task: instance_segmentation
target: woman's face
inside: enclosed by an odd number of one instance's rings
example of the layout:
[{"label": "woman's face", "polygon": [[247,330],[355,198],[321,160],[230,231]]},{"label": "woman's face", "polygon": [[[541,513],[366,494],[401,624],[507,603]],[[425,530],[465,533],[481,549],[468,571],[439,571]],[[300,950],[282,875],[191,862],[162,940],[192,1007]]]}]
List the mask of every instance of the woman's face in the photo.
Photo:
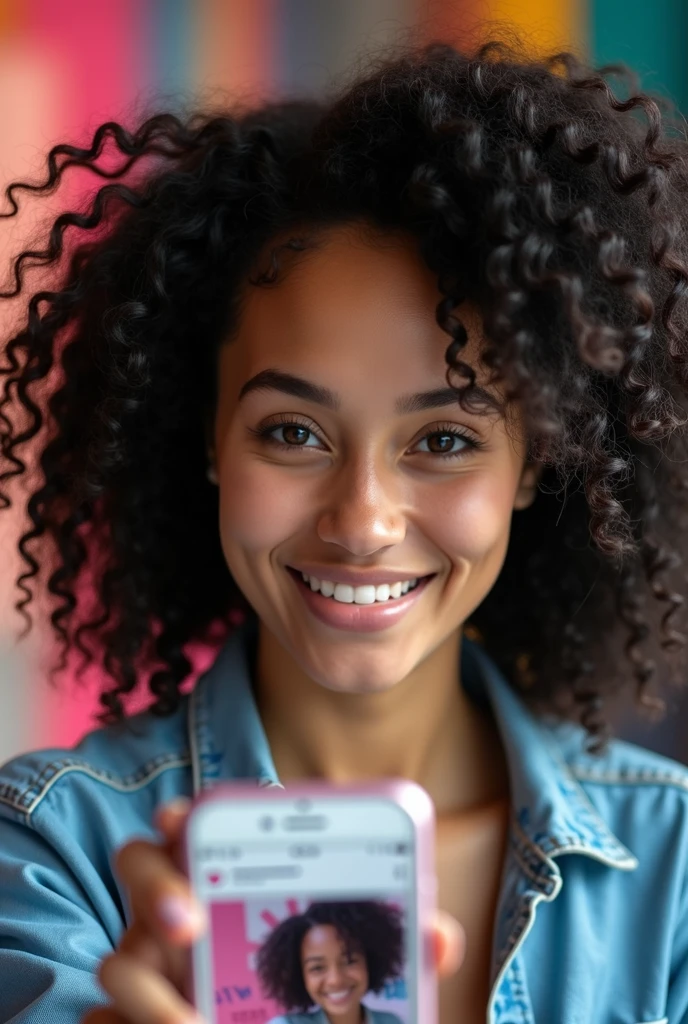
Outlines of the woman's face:
[{"label": "woman's face", "polygon": [[506,413],[479,362],[480,324],[469,308],[459,311],[470,335],[465,356],[493,401],[484,413],[465,413],[447,388],[445,354],[449,338],[436,323],[437,284],[406,238],[386,235],[372,241],[353,226],[329,230],[320,246],[299,259],[274,287],[250,287],[237,336],[221,350],[214,446],[220,493],[220,533],[228,567],[263,624],[313,680],[338,692],[380,692],[395,686],[456,631],[492,588],[505,558],[513,509],[529,505],[535,490],[535,468],[524,464],[525,448],[514,409]]},{"label": "woman's face", "polygon": [[333,925],[318,925],[308,931],[302,942],[301,961],[305,988],[313,1002],[322,1008],[330,1018],[351,1014],[359,1005],[369,986],[367,966],[362,954],[353,950],[347,951],[346,945]]}]

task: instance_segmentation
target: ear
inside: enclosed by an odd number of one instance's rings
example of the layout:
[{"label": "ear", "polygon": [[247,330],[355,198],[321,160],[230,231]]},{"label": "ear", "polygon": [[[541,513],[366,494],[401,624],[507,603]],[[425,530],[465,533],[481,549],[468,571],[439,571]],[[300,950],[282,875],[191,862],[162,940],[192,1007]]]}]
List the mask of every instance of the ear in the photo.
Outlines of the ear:
[{"label": "ear", "polygon": [[542,475],[543,467],[541,463],[531,462],[526,462],[523,467],[522,473],[519,482],[514,501],[514,510],[523,510],[529,507],[535,499],[537,492],[539,481]]}]

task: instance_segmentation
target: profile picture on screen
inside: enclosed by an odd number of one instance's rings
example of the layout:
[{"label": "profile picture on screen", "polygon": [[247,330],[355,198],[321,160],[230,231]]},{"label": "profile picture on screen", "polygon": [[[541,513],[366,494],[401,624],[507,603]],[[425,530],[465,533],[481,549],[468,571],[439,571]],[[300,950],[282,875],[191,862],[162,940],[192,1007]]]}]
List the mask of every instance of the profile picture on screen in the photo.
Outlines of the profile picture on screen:
[{"label": "profile picture on screen", "polygon": [[304,912],[287,918],[274,928],[257,952],[256,969],[263,994],[284,1008],[284,1014],[271,1019],[270,1024],[403,1024],[396,1014],[366,1006],[365,995],[380,993],[386,985],[402,977],[405,957],[402,910],[383,901],[367,901],[314,902]]}]

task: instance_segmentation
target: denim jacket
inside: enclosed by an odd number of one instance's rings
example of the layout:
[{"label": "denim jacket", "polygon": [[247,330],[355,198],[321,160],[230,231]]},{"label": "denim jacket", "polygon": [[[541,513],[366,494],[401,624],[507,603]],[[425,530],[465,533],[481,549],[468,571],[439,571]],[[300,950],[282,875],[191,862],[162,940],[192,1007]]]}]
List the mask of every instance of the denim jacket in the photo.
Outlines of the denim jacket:
[{"label": "denim jacket", "polygon": [[[274,1017],[267,1024],[328,1024],[328,1019],[323,1010],[319,1009],[314,1012],[298,1013],[291,1013],[285,1016]],[[400,1018],[394,1014],[364,1007],[363,1024],[402,1024]]]},{"label": "denim jacket", "polygon": [[[584,753],[582,730],[533,716],[479,647],[464,641],[461,680],[475,699],[489,702],[502,737],[510,773],[512,818],[493,935],[492,988],[486,1021],[495,1024],[688,1024],[688,901],[685,882],[688,856],[688,771],[676,763],[629,744],[615,742],[598,758]],[[107,1001],[96,979],[97,965],[116,947],[129,920],[129,910],[112,866],[113,852],[132,837],[154,837],[153,812],[158,805],[180,795],[190,796],[224,779],[251,778],[264,785],[278,782],[250,685],[247,629],[233,634],[216,660],[173,716],[161,719],[144,712],[123,725],[93,731],[72,750],[47,750],[19,757],[0,769],[0,1024],[76,1024],[87,1010]]]},{"label": "denim jacket", "polygon": [[[328,1019],[323,1010],[319,1009],[314,1012],[298,1013],[291,1013],[285,1016],[274,1017],[267,1024],[328,1024]],[[400,1018],[394,1014],[365,1007],[364,1011],[363,1024],[402,1024]]]}]

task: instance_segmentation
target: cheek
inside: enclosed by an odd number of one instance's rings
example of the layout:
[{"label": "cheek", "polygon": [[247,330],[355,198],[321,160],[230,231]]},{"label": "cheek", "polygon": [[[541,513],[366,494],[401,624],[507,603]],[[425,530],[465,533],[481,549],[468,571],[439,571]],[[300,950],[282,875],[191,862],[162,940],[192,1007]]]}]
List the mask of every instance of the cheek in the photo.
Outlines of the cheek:
[{"label": "cheek", "polygon": [[433,502],[426,510],[425,520],[428,524],[428,532],[437,546],[451,556],[474,562],[481,559],[497,546],[502,546],[510,528],[515,488],[512,474],[506,472],[502,474],[479,474],[458,478],[434,496]]},{"label": "cheek", "polygon": [[364,991],[367,990],[368,984],[368,974],[366,966],[362,964],[358,965],[353,965],[350,969],[350,976],[352,980],[359,984]]},{"label": "cheek", "polygon": [[220,529],[224,546],[238,546],[245,550],[270,550],[301,529],[306,521],[309,505],[303,484],[283,473],[276,480],[274,468],[266,464],[239,460],[233,464],[229,463],[220,467]]}]

